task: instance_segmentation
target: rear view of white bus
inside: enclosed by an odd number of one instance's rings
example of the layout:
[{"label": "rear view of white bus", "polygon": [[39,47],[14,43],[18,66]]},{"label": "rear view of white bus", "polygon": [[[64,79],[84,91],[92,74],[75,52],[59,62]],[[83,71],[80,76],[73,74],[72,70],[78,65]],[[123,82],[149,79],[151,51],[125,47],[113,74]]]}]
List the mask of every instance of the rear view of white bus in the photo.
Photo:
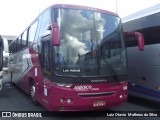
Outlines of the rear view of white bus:
[{"label": "rear view of white bus", "polygon": [[1,36],[0,37],[0,91],[2,88],[2,84],[3,70],[3,40]]},{"label": "rear view of white bus", "polygon": [[3,38],[3,72],[4,70],[7,74],[8,70],[8,63],[9,53],[9,49],[8,40],[5,38]]},{"label": "rear view of white bus", "polygon": [[127,52],[128,56],[128,68],[129,90],[129,94],[135,96],[144,98],[150,100],[160,102],[160,4],[158,4],[154,6],[143,10],[133,14],[123,19],[122,18],[123,23],[123,27],[125,32],[136,31],[140,32],[144,37],[145,47],[143,51],[138,50],[137,47],[137,41],[133,39],[126,39]]},{"label": "rear view of white bus", "polygon": [[6,38],[2,38],[0,35],[0,92],[2,89],[2,85],[3,71],[3,67],[5,63],[5,66],[8,66],[8,55],[9,57],[8,48],[8,42]]}]

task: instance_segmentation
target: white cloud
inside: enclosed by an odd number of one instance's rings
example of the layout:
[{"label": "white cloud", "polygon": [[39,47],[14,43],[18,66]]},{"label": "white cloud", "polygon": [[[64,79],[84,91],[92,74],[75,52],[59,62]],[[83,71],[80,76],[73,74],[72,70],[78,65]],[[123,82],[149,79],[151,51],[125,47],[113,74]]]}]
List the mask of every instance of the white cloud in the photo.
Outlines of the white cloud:
[{"label": "white cloud", "polygon": [[[83,55],[90,51],[92,46],[91,44],[97,43],[96,42],[97,40],[101,40],[101,37],[100,39],[98,38],[103,36],[104,29],[103,27],[106,22],[104,18],[102,18],[101,14],[97,13],[88,13],[82,14],[82,11],[78,10],[62,10],[60,15],[61,15],[59,19],[61,18],[61,39],[62,37],[61,44],[61,50],[65,59],[69,58],[66,56],[69,56],[70,60],[72,60],[73,63],[77,61],[78,57],[78,55]],[[94,27],[94,22],[99,33],[97,34],[97,32]],[[92,19],[94,19],[93,16],[95,17],[95,21]],[[96,33],[97,35],[95,35]],[[92,43],[91,41],[92,39]],[[94,47],[96,47],[95,45]]]}]

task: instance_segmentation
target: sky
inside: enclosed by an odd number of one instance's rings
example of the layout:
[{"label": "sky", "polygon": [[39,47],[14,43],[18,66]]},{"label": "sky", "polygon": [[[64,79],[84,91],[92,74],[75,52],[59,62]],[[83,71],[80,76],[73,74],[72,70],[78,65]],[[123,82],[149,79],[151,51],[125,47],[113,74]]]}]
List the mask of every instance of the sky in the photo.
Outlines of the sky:
[{"label": "sky", "polygon": [[[46,8],[51,5],[56,4],[72,4],[81,5],[99,8],[111,11],[117,13],[122,18],[130,14],[141,10],[152,6],[160,3],[160,0],[0,0],[0,34],[3,35],[10,35],[17,36],[34,20],[39,14],[41,12]],[[117,6],[116,8],[116,4],[117,2]]]}]

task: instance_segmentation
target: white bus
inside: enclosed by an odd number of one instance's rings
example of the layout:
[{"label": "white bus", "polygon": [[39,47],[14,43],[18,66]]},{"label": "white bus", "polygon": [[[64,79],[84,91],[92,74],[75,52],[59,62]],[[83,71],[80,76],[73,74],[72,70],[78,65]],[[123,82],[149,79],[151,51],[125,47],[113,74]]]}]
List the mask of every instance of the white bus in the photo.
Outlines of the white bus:
[{"label": "white bus", "polygon": [[3,40],[1,36],[0,37],[0,91],[2,88],[2,84],[3,70]]},{"label": "white bus", "polygon": [[4,46],[3,53],[3,71],[8,72],[8,63],[9,53],[9,49],[8,40],[5,38],[3,38],[3,48]]},{"label": "white bus", "polygon": [[0,92],[2,89],[2,84],[3,72],[3,68],[4,64],[8,65],[8,61],[7,63],[9,54],[8,51],[8,42],[6,38],[2,38],[0,35]]},{"label": "white bus", "polygon": [[154,6],[144,10],[138,12],[128,16],[122,19],[124,31],[126,32],[133,31],[137,31],[143,34],[145,46],[143,51],[138,50],[137,47],[137,43],[135,39],[128,39],[126,40],[127,46],[129,75],[128,73],[129,81],[129,93],[132,95],[160,102],[160,4],[158,4]]}]

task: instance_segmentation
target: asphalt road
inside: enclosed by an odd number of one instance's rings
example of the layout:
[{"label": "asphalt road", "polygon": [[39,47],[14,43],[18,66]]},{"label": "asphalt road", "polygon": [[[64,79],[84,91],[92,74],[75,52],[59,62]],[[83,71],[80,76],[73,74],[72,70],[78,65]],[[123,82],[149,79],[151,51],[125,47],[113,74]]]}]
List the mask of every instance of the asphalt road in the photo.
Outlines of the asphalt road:
[{"label": "asphalt road", "polygon": [[[160,104],[151,101],[147,101],[147,100],[134,97],[131,97],[130,95],[128,102],[121,106],[116,107],[108,110],[97,111],[87,112],[82,112],[62,113],[48,113],[53,115],[50,117],[37,118],[37,120],[60,120],[64,119],[71,120],[95,120],[137,120],[144,120],[148,119],[153,120],[157,120],[160,118],[158,117],[114,117],[109,117],[110,114],[108,113],[117,112],[130,111],[134,111],[137,113],[144,111],[154,112],[160,111]],[[11,84],[8,75],[4,75],[3,89],[0,93],[0,111],[19,111],[17,112],[34,111],[38,112],[45,111],[46,111],[47,114],[48,112],[43,106],[39,105],[35,106],[32,102],[29,96],[22,91],[17,87],[16,86]],[[8,119],[9,120],[13,119],[14,120],[22,120],[22,119],[21,117],[7,118],[2,118],[1,116],[0,120]],[[22,118],[24,119],[33,120],[35,120],[35,118]]]}]

